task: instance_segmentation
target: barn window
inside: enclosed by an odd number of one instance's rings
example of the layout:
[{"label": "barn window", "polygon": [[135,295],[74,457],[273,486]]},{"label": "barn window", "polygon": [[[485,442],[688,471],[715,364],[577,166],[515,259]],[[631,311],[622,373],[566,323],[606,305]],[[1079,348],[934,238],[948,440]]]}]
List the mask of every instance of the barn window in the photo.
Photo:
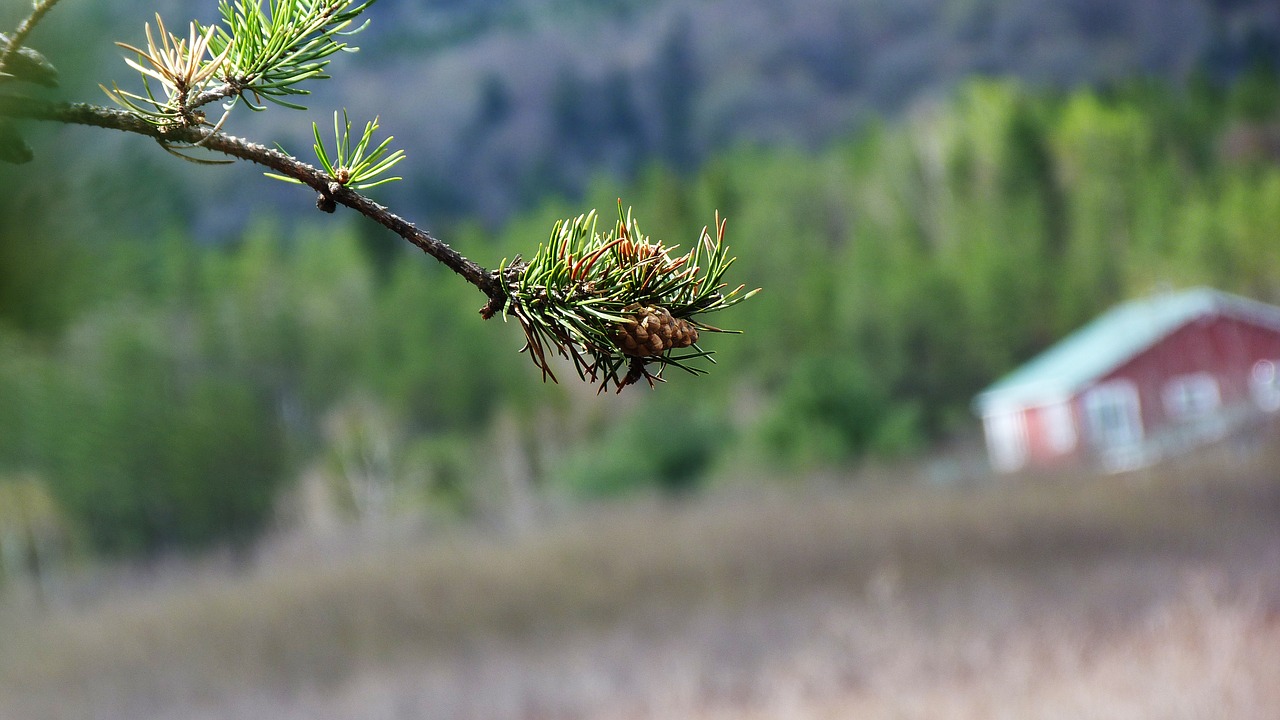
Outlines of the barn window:
[{"label": "barn window", "polygon": [[1162,393],[1166,411],[1171,418],[1177,420],[1190,420],[1204,417],[1212,414],[1219,408],[1221,399],[1217,380],[1210,373],[1195,373],[1176,377],[1167,382]]},{"label": "barn window", "polygon": [[1143,436],[1143,430],[1138,392],[1134,384],[1126,380],[1118,380],[1094,387],[1085,397],[1084,404],[1091,440],[1100,448],[1126,447],[1139,443]]},{"label": "barn window", "polygon": [[1007,411],[990,414],[985,417],[986,436],[989,453],[993,467],[999,472],[1011,472],[1022,468],[1026,461],[1028,444],[1024,414],[1019,408]]},{"label": "barn window", "polygon": [[1280,411],[1280,371],[1277,367],[1277,361],[1265,360],[1259,360],[1253,367],[1250,377],[1250,388],[1254,399],[1259,408],[1267,412],[1275,412]]}]

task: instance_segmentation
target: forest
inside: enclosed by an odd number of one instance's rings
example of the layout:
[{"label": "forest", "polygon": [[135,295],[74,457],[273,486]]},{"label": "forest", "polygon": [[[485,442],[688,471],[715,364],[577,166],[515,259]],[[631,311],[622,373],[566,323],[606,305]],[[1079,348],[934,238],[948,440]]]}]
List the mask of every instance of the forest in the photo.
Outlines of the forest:
[{"label": "forest", "polygon": [[[602,172],[589,179],[580,198],[544,200],[499,224],[460,220],[440,230],[459,250],[489,266],[537,247],[556,219],[626,203],[654,238],[684,246],[719,212],[727,219],[736,279],[765,290],[720,319],[742,333],[708,340],[719,366],[702,378],[669,368],[660,387],[601,396],[568,373],[564,385],[546,384],[523,354],[518,327],[475,315],[484,297],[422,255],[351,217],[295,218],[254,209],[234,241],[209,243],[144,173],[168,158],[130,160],[129,185],[47,174],[40,183],[4,169],[0,241],[0,521],[74,552],[120,557],[249,544],[265,530],[297,521],[311,497],[342,522],[522,522],[530,506],[570,504],[628,493],[687,493],[709,485],[768,483],[816,471],[915,455],[977,433],[968,403],[975,392],[1121,298],[1200,284],[1280,302],[1274,231],[1280,224],[1280,91],[1274,71],[1261,67],[1227,85],[1203,78],[1183,86],[1144,80],[1054,91],[1013,80],[971,80],[940,101],[807,149],[739,143],[688,169],[648,160],[630,178]],[[118,227],[68,211],[62,193],[88,192]]]}]

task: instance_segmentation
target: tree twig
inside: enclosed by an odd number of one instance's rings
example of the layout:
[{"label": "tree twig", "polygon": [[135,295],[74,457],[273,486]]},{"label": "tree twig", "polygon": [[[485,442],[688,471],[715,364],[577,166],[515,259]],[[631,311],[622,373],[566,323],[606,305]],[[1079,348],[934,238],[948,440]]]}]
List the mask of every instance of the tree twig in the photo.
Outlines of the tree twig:
[{"label": "tree twig", "polygon": [[151,137],[166,146],[198,146],[260,165],[310,186],[319,194],[322,204],[342,204],[379,223],[450,268],[490,298],[484,315],[490,316],[504,304],[507,292],[505,284],[498,275],[467,258],[452,247],[362,194],[342,185],[326,173],[287,154],[241,138],[199,127],[175,128],[159,128],[128,112],[90,104],[55,102],[0,93],[0,116],[92,126],[123,131]]},{"label": "tree twig", "polygon": [[44,16],[60,0],[42,0],[35,4],[31,12],[18,26],[9,38],[7,47],[0,54],[0,70],[7,66],[11,58],[25,43],[26,38]]}]

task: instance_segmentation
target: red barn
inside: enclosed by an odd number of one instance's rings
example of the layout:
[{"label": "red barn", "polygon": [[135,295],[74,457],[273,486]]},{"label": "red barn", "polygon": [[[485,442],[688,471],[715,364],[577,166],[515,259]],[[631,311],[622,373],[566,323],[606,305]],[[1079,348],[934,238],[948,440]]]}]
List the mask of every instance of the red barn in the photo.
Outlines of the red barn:
[{"label": "red barn", "polygon": [[1280,411],[1280,308],[1202,287],[1130,301],[1112,309],[977,395],[973,407],[982,419],[991,463],[999,471],[1052,467],[1081,461],[1094,462],[1111,471],[1132,469],[1223,436],[1237,428]]}]

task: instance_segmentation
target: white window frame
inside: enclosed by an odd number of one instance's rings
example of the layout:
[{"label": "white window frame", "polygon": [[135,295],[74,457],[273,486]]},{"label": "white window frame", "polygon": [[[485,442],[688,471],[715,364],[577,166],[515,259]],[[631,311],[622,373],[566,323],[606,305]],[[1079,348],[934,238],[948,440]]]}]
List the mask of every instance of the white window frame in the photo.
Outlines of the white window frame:
[{"label": "white window frame", "polygon": [[1084,395],[1083,403],[1090,440],[1100,450],[1137,446],[1143,440],[1144,434],[1139,393],[1133,381],[1121,379],[1097,385]]},{"label": "white window frame", "polygon": [[1167,415],[1175,421],[1192,421],[1204,419],[1215,415],[1221,406],[1221,394],[1218,379],[1209,372],[1198,372],[1176,376],[1165,383],[1162,392],[1162,398]]}]

